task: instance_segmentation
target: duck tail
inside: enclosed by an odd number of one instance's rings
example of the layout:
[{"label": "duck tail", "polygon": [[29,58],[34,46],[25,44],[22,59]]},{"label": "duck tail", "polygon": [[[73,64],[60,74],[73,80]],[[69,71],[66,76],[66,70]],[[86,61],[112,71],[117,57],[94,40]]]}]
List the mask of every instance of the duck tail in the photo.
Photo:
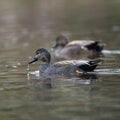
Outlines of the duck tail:
[{"label": "duck tail", "polygon": [[85,46],[85,48],[86,46],[88,50],[96,51],[97,52],[101,52],[103,49],[105,45],[105,44],[98,42],[100,41],[95,41],[95,42]]},{"label": "duck tail", "polygon": [[86,72],[90,72],[95,70],[94,69],[98,66],[98,64],[102,62],[102,59],[93,59],[95,60],[91,60],[86,63],[88,64],[83,64],[79,66],[79,68]]},{"label": "duck tail", "polygon": [[99,59],[90,60],[88,63],[90,66],[94,66],[99,64],[102,63],[103,60],[99,58]]},{"label": "duck tail", "polygon": [[89,63],[89,69],[88,70],[89,72],[94,71],[94,70],[98,65],[98,64],[102,63],[103,60],[101,59],[93,59],[95,60],[91,60],[87,63]]}]

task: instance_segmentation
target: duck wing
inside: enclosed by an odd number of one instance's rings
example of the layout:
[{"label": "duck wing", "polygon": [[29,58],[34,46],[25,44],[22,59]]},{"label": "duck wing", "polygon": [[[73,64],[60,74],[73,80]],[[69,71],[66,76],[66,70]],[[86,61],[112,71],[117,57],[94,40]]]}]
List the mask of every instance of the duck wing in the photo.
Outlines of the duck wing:
[{"label": "duck wing", "polygon": [[94,43],[96,41],[90,40],[75,40],[70,42],[65,46],[76,46],[77,45],[84,46]]},{"label": "duck wing", "polygon": [[98,42],[100,41],[86,40],[74,40],[76,41],[72,41],[67,44],[67,47],[72,46],[81,46],[83,48],[87,48],[88,50],[92,50],[97,52],[101,52],[102,51],[104,46],[105,46],[105,44]]},{"label": "duck wing", "polygon": [[95,59],[97,60],[92,60],[84,62],[83,63],[78,65],[78,68],[84,70],[82,71],[89,72],[94,71],[94,70],[98,65],[101,61],[101,59]]},{"label": "duck wing", "polygon": [[63,67],[61,66],[67,67],[65,66],[70,66],[83,71],[88,72],[93,71],[101,60],[99,59],[95,60],[89,60],[91,61],[83,60],[70,60],[57,62],[54,64],[53,65],[53,66],[58,67]]},{"label": "duck wing", "polygon": [[103,49],[105,45],[106,44],[101,43],[98,41],[93,41],[95,42],[84,46],[87,47],[88,50],[92,50],[97,52],[101,52]]},{"label": "duck wing", "polygon": [[58,67],[62,66],[66,66],[71,65],[69,66],[74,65],[75,65],[77,61],[78,60],[64,60],[66,61],[62,61],[54,63],[53,66]]}]

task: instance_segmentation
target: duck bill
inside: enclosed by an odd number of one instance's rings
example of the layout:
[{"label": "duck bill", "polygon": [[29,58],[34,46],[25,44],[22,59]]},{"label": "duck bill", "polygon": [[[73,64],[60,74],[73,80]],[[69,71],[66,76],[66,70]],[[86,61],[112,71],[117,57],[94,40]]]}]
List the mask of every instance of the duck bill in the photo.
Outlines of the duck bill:
[{"label": "duck bill", "polygon": [[28,63],[29,64],[33,63],[39,60],[37,59],[39,58],[35,58],[35,57],[31,59]]}]

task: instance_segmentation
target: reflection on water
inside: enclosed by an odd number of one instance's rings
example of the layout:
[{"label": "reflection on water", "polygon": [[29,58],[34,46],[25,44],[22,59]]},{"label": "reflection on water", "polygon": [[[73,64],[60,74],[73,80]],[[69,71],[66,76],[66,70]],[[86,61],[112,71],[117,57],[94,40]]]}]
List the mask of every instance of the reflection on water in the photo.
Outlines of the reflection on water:
[{"label": "reflection on water", "polygon": [[50,84],[54,83],[58,82],[56,83],[62,82],[63,82],[63,83],[68,85],[69,83],[74,84],[91,84],[92,81],[97,79],[97,74],[93,73],[89,73],[85,75],[73,76],[58,76],[60,77],[56,76],[58,77],[54,76],[55,77],[51,76],[53,77],[49,76],[48,76],[45,78],[42,77],[42,78],[37,74],[35,74],[39,71],[34,71],[36,72],[31,72],[29,73],[28,73],[27,77],[28,75],[28,81],[30,81],[34,81],[34,79],[32,80],[31,76],[31,73],[32,73],[32,75],[38,76],[37,77],[41,80],[39,82],[42,84],[46,84],[46,81],[48,83],[49,81]]},{"label": "reflection on water", "polygon": [[97,74],[105,74],[109,75],[118,74],[120,75],[120,69],[98,69],[100,70],[96,70]]},{"label": "reflection on water", "polygon": [[120,50],[103,50],[103,54],[120,54]]},{"label": "reflection on water", "polygon": [[[74,1],[70,0],[28,0],[16,0],[9,1],[1,0],[0,5],[0,117],[3,120],[41,120],[49,120],[47,119],[56,120],[61,120],[65,119],[74,120],[72,119],[78,120],[82,119],[83,120],[105,120],[103,119],[115,120],[119,119],[120,101],[119,91],[120,89],[119,79],[120,75],[120,62],[119,64],[120,56],[120,27],[119,23],[120,19],[119,12],[120,14],[120,4],[118,0],[111,1],[95,0],[87,0],[83,1],[77,0]],[[51,79],[43,79],[39,78],[37,70],[38,70],[39,63],[33,65],[27,70],[27,65],[30,55],[34,55],[34,51],[40,47],[44,47],[49,50],[55,39],[59,34],[63,34],[70,38],[70,40],[75,39],[90,39],[103,41],[106,45],[104,51],[103,64],[97,67],[98,68],[94,72],[87,76],[69,77],[59,77]]]}]

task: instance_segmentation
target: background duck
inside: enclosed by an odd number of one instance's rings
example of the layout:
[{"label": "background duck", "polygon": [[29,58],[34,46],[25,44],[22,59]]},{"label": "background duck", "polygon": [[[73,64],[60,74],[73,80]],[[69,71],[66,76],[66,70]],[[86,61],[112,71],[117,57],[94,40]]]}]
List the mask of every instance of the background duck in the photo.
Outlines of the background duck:
[{"label": "background duck", "polygon": [[50,64],[51,58],[51,56],[49,52],[47,52],[49,51],[43,48],[41,48],[36,51],[36,56],[29,61],[29,65],[30,64],[39,60],[41,61],[41,63],[39,69],[40,76],[45,75],[69,75],[84,74],[84,73],[93,71],[97,66],[100,61],[101,61],[100,59],[87,61],[83,60],[69,60],[57,62],[53,64]]},{"label": "background duck", "polygon": [[52,47],[52,49],[55,49],[55,51],[54,55],[57,60],[72,59],[80,59],[93,58],[100,57],[98,56],[102,55],[102,49],[103,51],[104,44],[99,42],[100,41],[86,40],[75,40],[68,42],[68,40],[65,36],[61,35],[56,38],[56,42]]}]

